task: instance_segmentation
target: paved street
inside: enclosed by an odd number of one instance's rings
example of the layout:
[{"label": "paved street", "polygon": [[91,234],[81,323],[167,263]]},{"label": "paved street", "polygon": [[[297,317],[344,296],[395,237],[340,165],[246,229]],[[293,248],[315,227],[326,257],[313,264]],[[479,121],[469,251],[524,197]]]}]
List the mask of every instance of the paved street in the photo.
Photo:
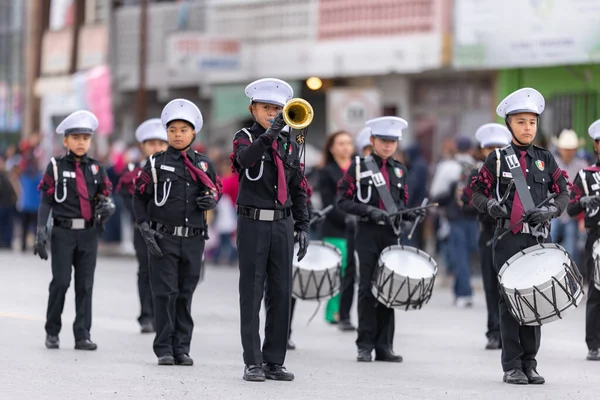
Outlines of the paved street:
[{"label": "paved street", "polygon": [[0,353],[4,361],[0,367],[0,399],[152,399],[175,398],[230,399],[374,399],[596,399],[600,364],[584,360],[587,351],[584,341],[584,308],[574,310],[563,320],[544,327],[539,371],[549,382],[542,386],[509,386],[501,382],[500,352],[484,351],[485,304],[482,292],[477,292],[474,310],[459,310],[452,307],[450,290],[437,286],[432,300],[422,311],[396,312],[396,352],[405,358],[402,364],[355,363],[355,334],[342,333],[322,322],[323,306],[316,318],[307,326],[317,303],[299,303],[293,329],[298,350],[288,353],[287,368],[296,374],[295,382],[246,383],[241,379],[243,370],[238,325],[237,269],[209,268],[196,293],[193,309],[196,326],[191,354],[197,364],[192,367],[158,367],[151,346],[153,336],[141,336],[137,323],[138,304],[136,282],[136,266],[132,258],[101,258],[96,273],[92,338],[100,346],[97,352],[74,351],[71,324],[74,317],[74,297],[71,285],[64,314],[60,351],[49,351],[44,346],[44,319],[51,265],[31,255],[0,252]]}]

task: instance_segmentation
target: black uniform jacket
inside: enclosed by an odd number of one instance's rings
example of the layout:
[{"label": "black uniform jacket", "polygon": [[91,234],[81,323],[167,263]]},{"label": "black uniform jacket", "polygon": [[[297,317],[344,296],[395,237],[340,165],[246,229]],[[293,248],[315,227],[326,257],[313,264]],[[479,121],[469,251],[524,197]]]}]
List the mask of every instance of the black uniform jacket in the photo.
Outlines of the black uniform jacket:
[{"label": "black uniform jacket", "polygon": [[[72,154],[68,153],[67,155],[55,158],[57,166],[57,175],[55,180],[53,163],[49,162],[44,175],[38,187],[42,194],[41,201],[50,205],[52,208],[53,217],[69,219],[82,218],[80,207],[80,197],[77,191],[75,165],[76,161]],[[98,199],[97,195],[110,196],[112,191],[112,185],[107,175],[105,168],[96,160],[85,155],[80,160],[80,168],[84,175],[87,187],[88,197],[92,207],[92,215],[94,214],[95,206]],[[66,192],[66,196],[63,202],[56,202],[55,197],[62,200]]]},{"label": "black uniform jacket", "polygon": [[277,139],[279,155],[283,161],[287,187],[287,199],[283,205],[277,199],[277,168],[274,160],[275,154],[272,148],[273,142],[263,134],[266,130],[256,122],[252,127],[246,129],[250,135],[242,130],[238,131],[234,138],[231,159],[234,169],[238,170],[240,183],[237,201],[238,205],[260,209],[285,209],[291,207],[296,231],[308,231],[309,225],[306,190],[308,185],[301,166],[299,156],[299,145],[282,133]]},{"label": "black uniform jacket", "polygon": [[[600,161],[596,165],[586,168],[580,171],[575,178],[571,190],[570,201],[567,210],[568,214],[572,217],[575,217],[585,211],[579,202],[582,196],[596,196],[600,195]],[[586,228],[597,228],[600,223],[600,210],[589,210],[590,212],[586,213],[584,222]]]},{"label": "black uniform jacket", "polygon": [[[373,183],[371,172],[367,168],[362,157],[360,160],[360,172],[357,178],[357,170],[356,161],[352,162],[348,170],[338,184],[338,204],[340,209],[348,213],[364,217],[368,215],[368,205],[379,209],[379,195],[377,190]],[[389,157],[386,166],[389,178],[390,193],[399,210],[405,208],[408,203],[409,195],[409,190],[406,184],[407,169],[403,164]],[[374,159],[377,166],[381,171],[382,159],[374,153],[370,154]],[[360,185],[360,197],[358,191],[358,185]]]},{"label": "black uniform jacket", "polygon": [[[559,215],[566,210],[569,201],[568,182],[567,172],[559,168],[554,157],[551,152],[535,145],[527,147],[526,162],[526,179],[534,204],[537,205],[547,198],[549,192],[557,193],[553,203],[558,209]],[[487,212],[487,201],[495,195],[501,199],[513,177],[508,166],[504,152],[500,150],[500,166],[499,174],[497,174],[497,157],[495,151],[489,154],[480,170],[476,179],[471,183],[470,187],[473,191],[471,204],[481,212]],[[517,187],[513,186],[507,200],[506,205],[510,215]],[[520,150],[512,143],[515,153],[519,158]]]},{"label": "black uniform jacket", "polygon": [[[194,181],[183,160],[181,152],[169,146],[167,150],[154,154],[157,184],[155,189],[151,168],[151,162],[147,161],[135,182],[133,206],[137,223],[148,222],[156,222],[170,226],[184,226],[194,228],[205,228],[204,210],[199,209],[195,199],[210,193],[209,189],[199,180]],[[217,201],[222,196],[222,186],[212,163],[209,158],[202,154],[189,149],[186,154],[193,164],[205,172],[217,188]],[[156,200],[160,204],[166,197],[166,203],[161,206],[157,205]]]},{"label": "black uniform jacket", "polygon": [[327,164],[322,169],[318,171],[318,190],[321,196],[323,207],[331,205],[335,207],[327,214],[323,223],[321,232],[324,237],[336,237],[341,238],[345,237],[346,227],[346,220],[347,214],[338,207],[336,200],[338,182],[343,178],[344,172],[335,161]]}]

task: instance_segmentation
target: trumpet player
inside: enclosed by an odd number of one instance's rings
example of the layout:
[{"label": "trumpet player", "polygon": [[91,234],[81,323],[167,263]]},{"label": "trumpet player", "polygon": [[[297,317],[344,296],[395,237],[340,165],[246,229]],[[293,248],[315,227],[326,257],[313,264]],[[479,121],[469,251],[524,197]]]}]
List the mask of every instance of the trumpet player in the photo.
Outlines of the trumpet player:
[{"label": "trumpet player", "polygon": [[[570,196],[570,201],[567,211],[570,217],[578,217],[583,211],[585,217],[584,221],[587,232],[587,238],[585,246],[585,262],[589,284],[586,308],[586,333],[585,338],[588,349],[587,361],[600,361],[600,292],[595,285],[593,250],[594,245],[600,237],[600,160],[594,165],[581,170],[575,177]],[[596,154],[600,154],[600,120],[596,120],[589,128],[589,134],[594,141],[594,149]]]},{"label": "trumpet player", "polygon": [[[261,382],[267,379],[289,381],[295,378],[284,366],[287,349],[290,316],[292,263],[295,237],[299,244],[298,260],[302,259],[307,253],[309,223],[307,205],[306,180],[300,165],[299,152],[299,142],[293,141],[290,134],[282,132],[286,124],[282,111],[287,102],[293,98],[293,91],[290,85],[279,79],[268,78],[255,81],[248,85],[245,91],[250,100],[249,111],[254,121],[253,126],[237,131],[233,141],[232,164],[239,174],[240,183],[237,201],[238,211],[237,240],[240,276],[239,280],[241,337],[245,367],[243,380]],[[259,331],[259,315],[263,293],[265,293],[266,313],[265,337],[262,346]]]}]

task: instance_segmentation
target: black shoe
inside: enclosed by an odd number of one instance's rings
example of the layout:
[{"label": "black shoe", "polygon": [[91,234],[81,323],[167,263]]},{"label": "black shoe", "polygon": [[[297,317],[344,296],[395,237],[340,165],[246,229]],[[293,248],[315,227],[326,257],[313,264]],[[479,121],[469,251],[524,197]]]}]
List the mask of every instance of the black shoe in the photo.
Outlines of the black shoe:
[{"label": "black shoe", "polygon": [[507,371],[504,373],[503,380],[505,383],[512,384],[520,384],[524,385],[529,383],[529,379],[521,369],[514,369]]},{"label": "black shoe", "polygon": [[357,361],[360,362],[371,362],[372,360],[372,350],[360,349],[358,350]]},{"label": "black shoe", "polygon": [[296,346],[294,342],[290,339],[288,339],[287,344],[287,350],[295,350],[296,348]]},{"label": "black shoe", "polygon": [[492,338],[489,338],[485,348],[487,350],[494,350],[501,349],[501,344],[499,339],[494,337],[490,337]]},{"label": "black shoe", "polygon": [[154,324],[151,322],[143,322],[145,323],[141,323],[141,333],[154,333],[155,331]]},{"label": "black shoe", "polygon": [[338,327],[339,330],[345,332],[352,332],[356,330],[356,329],[351,323],[349,320],[344,320],[339,322]]},{"label": "black shoe", "polygon": [[170,365],[175,365],[175,358],[170,354],[166,354],[159,357],[158,358],[158,365],[166,365],[164,366]]},{"label": "black shoe", "polygon": [[403,360],[402,356],[398,355],[395,355],[393,351],[391,350],[384,350],[380,351],[376,350],[376,354],[375,359],[376,361],[393,362],[402,362]]},{"label": "black shoe", "polygon": [[92,351],[97,349],[97,345],[94,343],[89,339],[85,339],[85,340],[76,341],[75,345],[75,349],[80,350],[85,350]]},{"label": "black shoe", "polygon": [[536,369],[534,368],[530,368],[525,370],[525,374],[528,380],[529,385],[530,384],[543,384],[545,383],[545,379],[537,373]]},{"label": "black shoe", "polygon": [[263,369],[266,379],[285,381],[293,381],[295,377],[293,373],[287,371],[285,367],[282,365],[267,363],[263,363]]},{"label": "black shoe", "polygon": [[588,351],[587,360],[596,361],[600,361],[600,353],[599,349],[593,349]]},{"label": "black shoe", "polygon": [[193,359],[188,355],[190,354],[179,354],[175,356],[176,364],[178,365],[187,366],[191,366],[194,364]]},{"label": "black shoe", "polygon": [[264,371],[262,365],[246,365],[245,368],[243,378],[244,380],[254,382],[264,382],[266,379]]},{"label": "black shoe", "polygon": [[47,335],[46,338],[45,342],[45,346],[49,349],[59,349],[60,342],[58,336]]}]

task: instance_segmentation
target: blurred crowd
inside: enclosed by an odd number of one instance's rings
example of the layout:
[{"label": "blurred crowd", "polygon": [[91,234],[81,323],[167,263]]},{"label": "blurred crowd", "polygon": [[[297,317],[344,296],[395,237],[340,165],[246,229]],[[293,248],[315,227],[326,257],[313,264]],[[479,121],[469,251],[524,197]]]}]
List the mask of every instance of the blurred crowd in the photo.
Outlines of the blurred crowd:
[{"label": "blurred crowd", "polygon": [[[426,222],[417,228],[411,240],[403,239],[405,243],[427,251],[437,260],[442,272],[453,282],[456,305],[471,305],[471,276],[479,273],[477,250],[477,239],[479,228],[476,216],[463,213],[460,196],[470,170],[483,161],[479,146],[468,137],[449,137],[443,140],[441,158],[435,163],[428,164],[418,143],[405,147],[400,146],[395,158],[407,165],[409,173],[407,184],[410,192],[409,207],[418,207],[426,197],[431,202],[437,202],[441,205],[429,213]],[[0,248],[26,251],[31,250],[40,197],[37,187],[46,166],[46,159],[41,152],[39,135],[33,134],[19,142],[19,146],[10,146],[0,151]],[[208,263],[224,266],[237,266],[236,233],[236,202],[238,187],[238,178],[231,168],[229,143],[208,148],[196,143],[195,150],[207,154],[215,163],[222,181],[224,194],[216,209],[209,213],[209,239],[206,245],[205,257]],[[306,164],[306,173],[313,192],[312,203],[318,209],[328,206],[336,189],[331,182],[324,182],[321,172],[333,163],[345,172],[356,154],[362,155],[366,143],[356,147],[355,135],[337,131],[326,138],[320,157],[310,156],[315,161]],[[567,171],[571,183],[579,170],[595,162],[595,156],[587,150],[575,132],[566,130],[548,140],[542,134],[537,138],[538,144],[549,149],[555,154],[561,168]],[[552,222],[552,238],[566,249],[578,265],[582,264],[582,252],[586,237],[582,219],[571,219],[566,214]],[[142,155],[137,146],[114,142],[106,156],[99,158],[107,168],[107,172],[115,188],[121,175],[126,172],[129,163],[139,162]],[[131,219],[120,198],[115,196],[117,211],[107,223],[101,239],[104,244],[125,244],[130,239]],[[324,236],[319,226],[312,226],[310,239],[319,240]]]}]

